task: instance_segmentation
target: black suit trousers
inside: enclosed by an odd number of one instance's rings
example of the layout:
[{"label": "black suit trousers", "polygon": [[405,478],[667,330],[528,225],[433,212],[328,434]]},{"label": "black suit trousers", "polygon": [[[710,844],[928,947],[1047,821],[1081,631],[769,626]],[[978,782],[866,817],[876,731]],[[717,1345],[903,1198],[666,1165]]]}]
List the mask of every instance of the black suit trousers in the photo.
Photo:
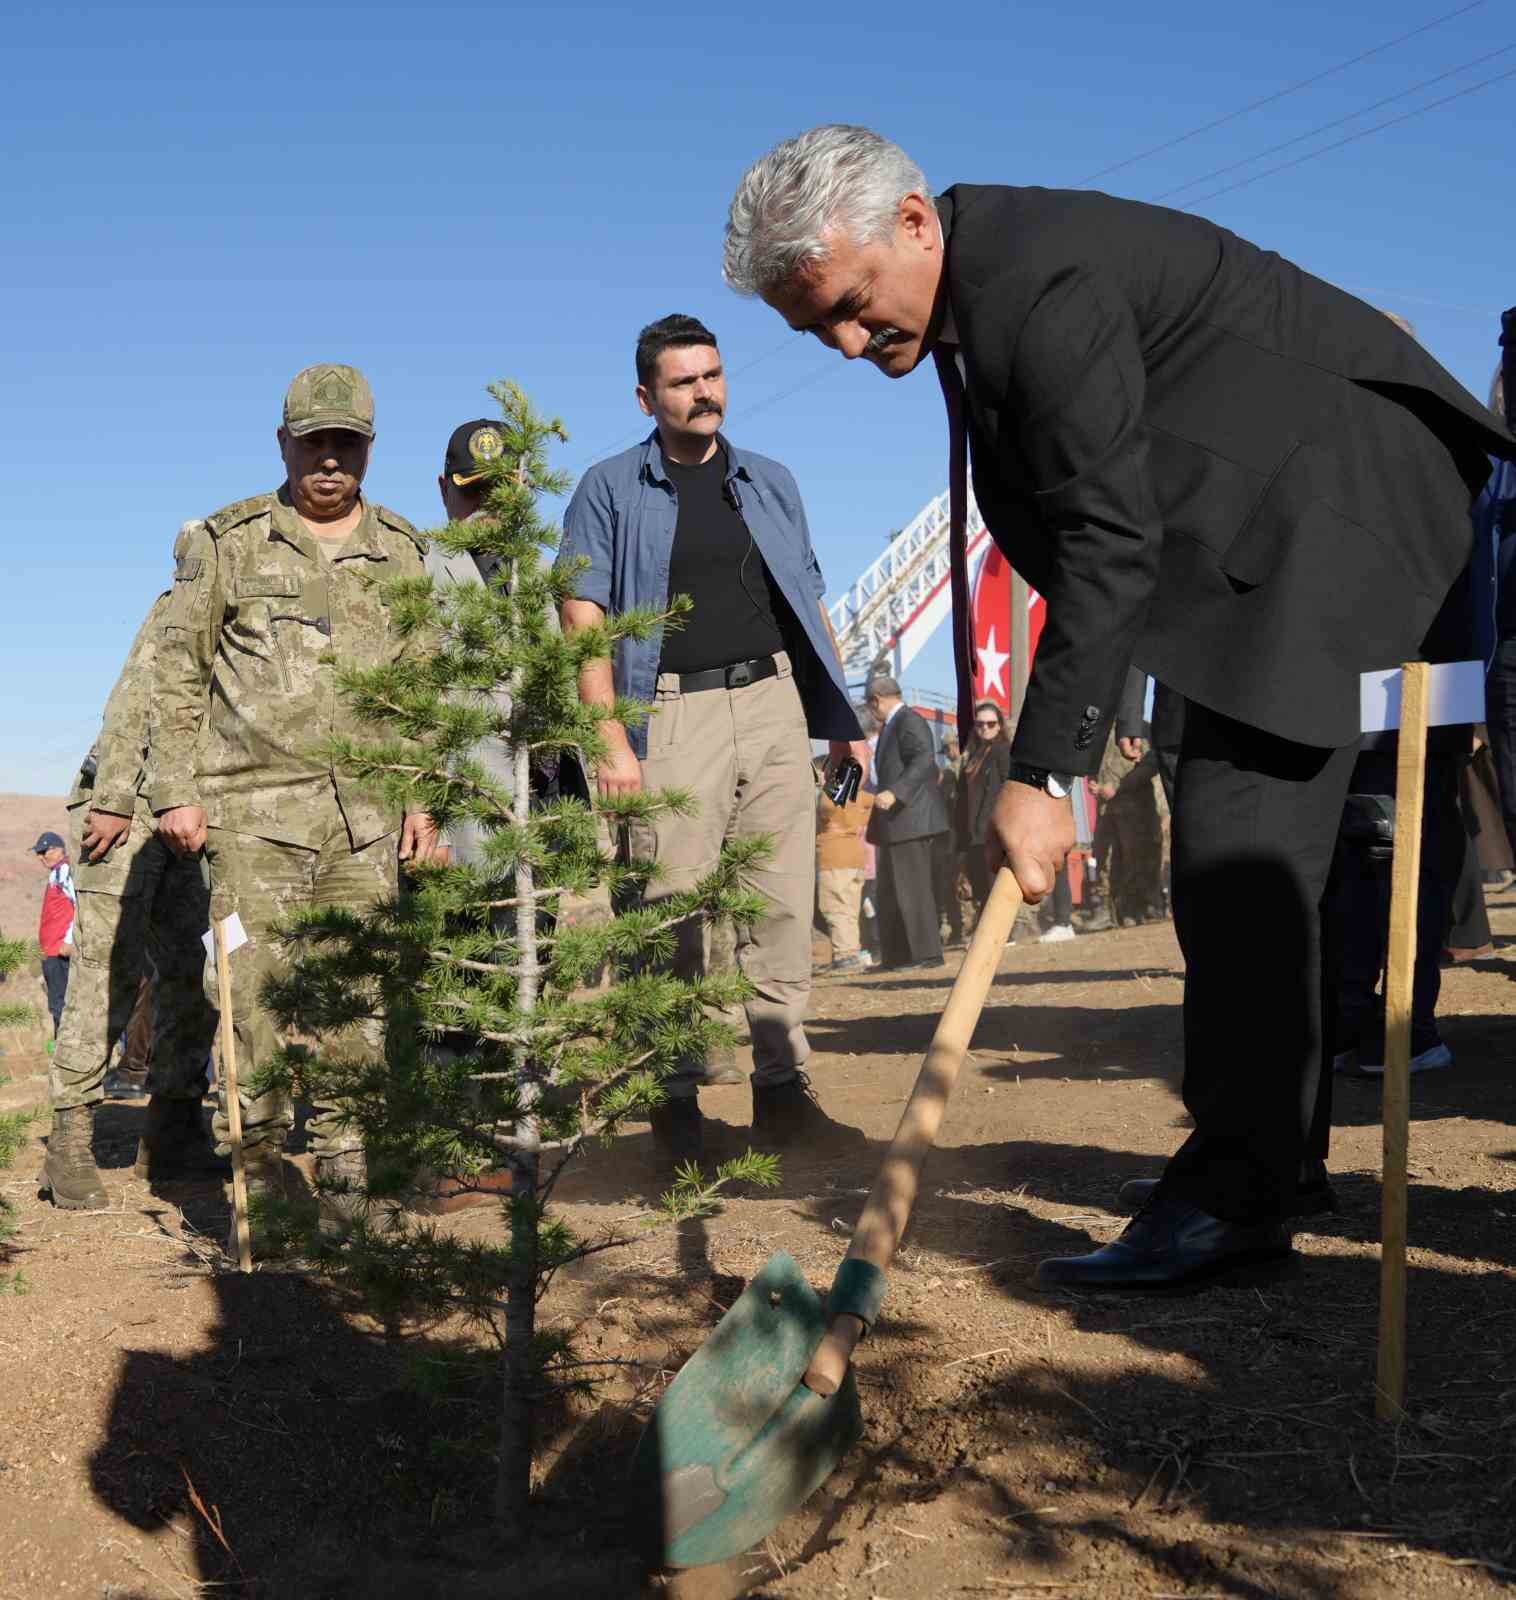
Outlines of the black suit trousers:
[{"label": "black suit trousers", "polygon": [[1327,1154],[1331,1115],[1330,1017],[1337,984],[1335,952],[1323,942],[1323,909],[1356,749],[1329,750],[1293,743],[1188,703],[1173,814],[1172,890],[1176,929],[1186,962],[1184,1102],[1195,1130],[1169,1164],[1164,1189],[1227,1221],[1247,1222],[1296,1215],[1299,1179],[1319,1172]]},{"label": "black suit trousers", "polygon": [[877,847],[878,919],[882,959],[885,966],[943,959],[935,882],[936,837],[929,836]]},{"label": "black suit trousers", "polygon": [[1499,642],[1486,678],[1486,704],[1489,739],[1500,791],[1505,828],[1512,850],[1516,853],[1516,637],[1502,638]]}]

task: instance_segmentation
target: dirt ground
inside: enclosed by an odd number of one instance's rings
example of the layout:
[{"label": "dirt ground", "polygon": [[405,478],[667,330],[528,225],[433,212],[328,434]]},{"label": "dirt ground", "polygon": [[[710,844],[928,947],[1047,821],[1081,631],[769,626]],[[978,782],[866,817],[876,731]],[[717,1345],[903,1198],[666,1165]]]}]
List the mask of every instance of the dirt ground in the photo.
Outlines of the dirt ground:
[{"label": "dirt ground", "polygon": [[[718,1217],[596,1256],[552,1288],[545,1316],[578,1327],[586,1356],[608,1363],[603,1404],[546,1418],[539,1536],[528,1549],[498,1549],[483,1532],[491,1472],[493,1375],[445,1329],[390,1343],[321,1281],[294,1270],[231,1271],[219,1248],[227,1212],[217,1184],[146,1187],[129,1173],[141,1103],[109,1103],[97,1139],[113,1210],[61,1214],[35,1198],[39,1145],[2,1182],[23,1223],[11,1261],[25,1292],[0,1297],[0,1596],[137,1599],[222,1594],[325,1600],[380,1596],[764,1596],[787,1600],[912,1600],[919,1596],[1220,1597],[1434,1597],[1507,1593],[1516,1574],[1516,1072],[1516,893],[1492,899],[1497,956],[1448,974],[1443,1011],[1457,1066],[1413,1085],[1409,1419],[1392,1429],[1373,1421],[1380,1094],[1371,1083],[1340,1082],[1332,1163],[1341,1209],[1297,1236],[1298,1263],[1265,1279],[1176,1297],[1044,1294],[1033,1283],[1036,1261],[1116,1234],[1115,1191],[1127,1177],[1152,1173],[1181,1137],[1179,954],[1167,924],[1008,949],[875,1335],[857,1361],[868,1432],[835,1475],[764,1547],[727,1568],[668,1580],[645,1575],[624,1487],[624,1461],[656,1395],[773,1250],[787,1249],[824,1290],[908,1091],[947,987],[936,974],[817,983],[812,1076],[824,1106],[860,1134],[848,1152],[790,1156],[779,1192],[731,1200]],[[565,1211],[583,1234],[633,1229],[660,1185],[644,1126],[607,1153],[591,1154],[564,1185]],[[705,1093],[718,1147],[740,1148],[750,1116],[746,1089]],[[38,1099],[40,1063],[12,1055],[0,1104]],[[444,1225],[487,1233],[498,1220],[477,1210]],[[1238,1070],[1249,1070],[1246,1017],[1238,1018]]]}]

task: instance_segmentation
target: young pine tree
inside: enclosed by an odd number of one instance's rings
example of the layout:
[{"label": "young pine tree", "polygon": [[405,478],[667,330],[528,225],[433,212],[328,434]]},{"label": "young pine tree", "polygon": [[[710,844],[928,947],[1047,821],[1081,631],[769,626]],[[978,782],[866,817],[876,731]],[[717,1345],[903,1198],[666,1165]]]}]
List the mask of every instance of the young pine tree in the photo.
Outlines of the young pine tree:
[{"label": "young pine tree", "polygon": [[[662,1080],[680,1060],[732,1041],[714,1013],[745,998],[747,982],[735,973],[682,982],[660,971],[687,919],[748,923],[763,912],[763,897],[743,887],[743,872],[769,848],[765,840],[737,840],[696,888],[642,908],[641,892],[656,869],[612,848],[625,823],[691,809],[689,796],[670,791],[622,796],[592,808],[570,798],[532,806],[531,769],[573,751],[591,764],[604,753],[603,719],[638,720],[647,708],[620,702],[610,712],[580,704],[577,683],[584,664],[676,621],[688,602],[624,615],[566,637],[555,623],[579,573],[554,570],[538,553],[555,540],[536,503],[568,486],[545,460],[563,425],[537,417],[522,391],[508,382],[490,388],[502,411],[503,454],[490,465],[484,516],[434,533],[443,550],[474,553],[490,581],[440,589],[424,578],[389,585],[400,626],[418,641],[402,662],[367,671],[338,669],[342,689],[375,732],[372,741],[336,743],[331,755],[399,809],[428,811],[444,825],[467,817],[485,827],[484,865],[425,866],[398,900],[364,917],[330,910],[305,914],[290,928],[297,959],[265,995],[282,1022],[312,1043],[288,1051],[268,1072],[305,1096],[340,1102],[364,1138],[368,1176],[346,1236],[317,1247],[384,1318],[462,1313],[486,1327],[502,1349],[503,1387],[497,1514],[517,1530],[528,1512],[534,1410],[551,1387],[588,1385],[565,1338],[536,1330],[536,1306],[556,1270],[611,1241],[581,1241],[547,1207],[570,1159],[660,1101]],[[455,1240],[404,1213],[405,1201],[436,1172],[471,1178],[505,1167],[511,1175],[505,1244]],[[659,1213],[673,1220],[709,1210],[720,1187],[733,1181],[777,1182],[774,1158],[749,1153],[709,1177],[685,1168]],[[499,741],[513,753],[509,781],[495,781],[474,755],[482,741]],[[595,894],[613,911],[578,921],[559,910]]]}]

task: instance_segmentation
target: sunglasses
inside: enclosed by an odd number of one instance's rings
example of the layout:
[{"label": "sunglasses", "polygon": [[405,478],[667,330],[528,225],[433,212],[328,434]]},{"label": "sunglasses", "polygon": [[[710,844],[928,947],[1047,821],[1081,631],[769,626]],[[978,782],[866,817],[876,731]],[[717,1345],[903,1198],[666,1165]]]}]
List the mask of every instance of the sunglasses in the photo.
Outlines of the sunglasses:
[{"label": "sunglasses", "polygon": [[974,727],[979,728],[995,728],[1001,725],[998,719],[975,719]]}]

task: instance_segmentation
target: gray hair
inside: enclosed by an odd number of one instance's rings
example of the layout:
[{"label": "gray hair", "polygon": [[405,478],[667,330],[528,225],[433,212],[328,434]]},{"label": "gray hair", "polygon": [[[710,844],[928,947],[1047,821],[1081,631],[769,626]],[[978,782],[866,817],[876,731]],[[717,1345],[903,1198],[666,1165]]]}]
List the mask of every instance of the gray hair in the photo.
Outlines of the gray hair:
[{"label": "gray hair", "polygon": [[798,269],[828,256],[827,232],[835,229],[859,245],[892,237],[900,200],[914,192],[930,198],[931,191],[922,169],[900,148],[867,128],[844,124],[822,125],[776,146],[746,171],[731,202],[725,236],[723,271],[728,285],[744,295],[763,295],[789,279]]},{"label": "gray hair", "polygon": [[893,676],[879,674],[869,678],[866,685],[866,698],[898,698],[902,695],[899,683]]}]

